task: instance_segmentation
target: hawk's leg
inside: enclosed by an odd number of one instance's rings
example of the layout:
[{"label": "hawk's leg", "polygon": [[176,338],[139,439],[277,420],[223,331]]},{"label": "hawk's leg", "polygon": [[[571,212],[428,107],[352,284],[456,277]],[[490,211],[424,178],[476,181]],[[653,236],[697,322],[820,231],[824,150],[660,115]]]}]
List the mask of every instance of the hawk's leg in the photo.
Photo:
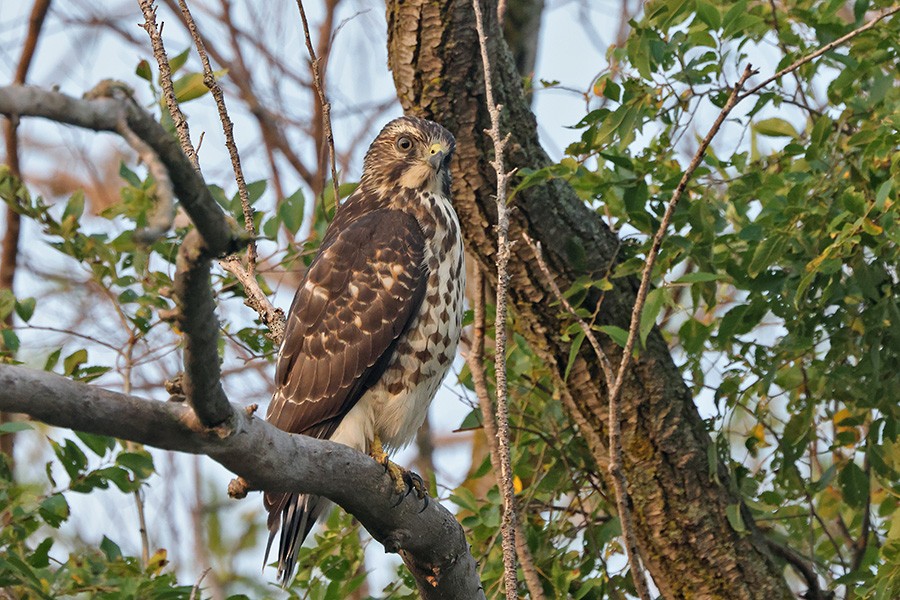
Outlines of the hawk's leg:
[{"label": "hawk's leg", "polygon": [[384,450],[379,436],[375,434],[373,441],[371,445],[370,456],[375,460],[384,466],[386,471],[394,482],[396,492],[402,496],[407,495],[414,490],[418,498],[424,499],[427,507],[427,493],[424,481],[419,475],[390,461],[387,454]]}]

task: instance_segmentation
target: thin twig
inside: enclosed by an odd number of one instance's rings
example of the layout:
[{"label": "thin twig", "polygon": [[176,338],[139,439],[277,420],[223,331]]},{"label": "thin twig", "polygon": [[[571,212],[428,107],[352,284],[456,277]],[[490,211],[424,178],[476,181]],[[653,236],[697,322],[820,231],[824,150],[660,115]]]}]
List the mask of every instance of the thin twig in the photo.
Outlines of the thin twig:
[{"label": "thin twig", "polygon": [[[487,384],[484,368],[484,350],[486,325],[484,301],[485,293],[484,279],[481,271],[478,267],[474,270],[473,291],[473,331],[472,342],[465,357],[472,375],[473,383],[482,416],[482,421],[492,467],[495,473],[501,472],[501,461],[494,410]],[[523,524],[516,519],[515,544],[516,550],[531,600],[544,600],[543,590],[525,535]],[[513,497],[513,509],[518,514],[515,499]]]},{"label": "thin twig", "polygon": [[[150,545],[145,512],[145,503],[141,488],[137,488],[133,493],[138,520],[139,534],[141,541],[141,564],[145,569],[149,563],[150,553]],[[123,373],[122,391],[129,396],[132,392],[132,381],[131,377],[133,365],[133,351],[137,338],[132,334],[129,339],[124,354],[125,363]],[[139,444],[128,440],[124,440],[125,449],[129,452],[137,452],[143,447]]]},{"label": "thin twig", "polygon": [[197,154],[190,139],[189,126],[178,104],[174,91],[174,87],[170,65],[162,39],[161,32],[156,23],[156,8],[154,0],[138,0],[146,22],[141,26],[148,33],[160,73],[160,83],[164,99],[173,121],[180,144],[183,151],[195,169],[199,171],[199,163]]},{"label": "thin twig", "polygon": [[882,20],[900,11],[900,4],[880,13],[875,17],[860,27],[837,39],[829,43],[812,53],[796,61],[790,65],[782,69],[759,84],[739,96],[737,101],[741,101],[745,98],[753,95],[760,90],[781,77],[794,71],[803,65],[830,51],[862,33],[872,28]]},{"label": "thin twig", "polygon": [[613,376],[612,366],[607,355],[603,350],[590,325],[580,317],[575,309],[561,291],[543,257],[540,242],[536,242],[524,231],[522,237],[532,250],[539,267],[551,288],[551,290],[556,298],[570,315],[575,319],[597,356],[607,382],[613,381]]},{"label": "thin twig", "polygon": [[202,582],[207,575],[212,569],[211,567],[206,567],[202,572],[200,576],[195,584],[192,588],[189,600],[194,600],[197,598],[197,594],[200,590],[200,586]]},{"label": "thin twig", "polygon": [[269,335],[276,344],[280,344],[285,326],[285,315],[283,310],[274,306],[269,299],[262,291],[254,276],[245,270],[237,258],[227,258],[219,261],[219,265],[225,270],[233,274],[242,285],[247,296],[245,303],[251,309],[255,310],[269,330]]},{"label": "thin twig", "polygon": [[515,538],[517,516],[514,509],[515,497],[510,455],[509,410],[506,358],[507,300],[509,280],[508,265],[510,254],[508,210],[506,206],[508,178],[511,174],[504,169],[504,150],[509,138],[504,138],[500,131],[500,107],[494,100],[491,65],[489,56],[480,0],[472,0],[476,19],[476,26],[481,54],[487,106],[492,126],[486,131],[492,139],[495,153],[492,163],[497,176],[497,273],[495,335],[495,367],[497,406],[498,442],[500,462],[500,486],[504,502],[504,510],[501,524],[505,589],[507,600],[517,599]]},{"label": "thin twig", "polygon": [[197,49],[202,64],[204,76],[204,83],[211,92],[217,107],[225,138],[225,144],[230,156],[243,212],[245,228],[250,237],[247,249],[247,270],[252,279],[255,274],[257,251],[255,239],[256,235],[253,209],[250,205],[249,196],[238,152],[233,133],[234,126],[228,114],[223,93],[212,69],[205,45],[199,33],[194,20],[185,0],[178,0],[179,6],[188,29]]},{"label": "thin twig", "polygon": [[327,99],[320,71],[320,64],[310,37],[309,27],[302,1],[297,0],[297,5],[300,13],[307,49],[310,57],[314,80],[314,84],[322,110],[323,127],[329,152],[335,206],[337,207],[340,201],[333,136],[330,116],[331,106]]}]

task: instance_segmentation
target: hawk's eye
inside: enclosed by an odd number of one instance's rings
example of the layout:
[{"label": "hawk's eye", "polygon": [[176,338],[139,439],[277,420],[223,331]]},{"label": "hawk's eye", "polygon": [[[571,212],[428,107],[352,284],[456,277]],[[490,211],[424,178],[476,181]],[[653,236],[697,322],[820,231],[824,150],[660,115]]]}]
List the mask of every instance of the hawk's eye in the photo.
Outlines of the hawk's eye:
[{"label": "hawk's eye", "polygon": [[407,136],[403,136],[397,139],[396,144],[397,148],[404,151],[408,151],[412,146],[412,142]]}]

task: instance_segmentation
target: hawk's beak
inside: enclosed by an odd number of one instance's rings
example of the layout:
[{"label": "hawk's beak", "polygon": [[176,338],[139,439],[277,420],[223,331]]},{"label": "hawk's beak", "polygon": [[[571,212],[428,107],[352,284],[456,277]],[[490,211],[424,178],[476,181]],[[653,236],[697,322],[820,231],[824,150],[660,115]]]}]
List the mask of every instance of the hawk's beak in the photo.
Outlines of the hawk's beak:
[{"label": "hawk's beak", "polygon": [[440,143],[433,143],[429,150],[430,156],[428,161],[435,171],[439,171],[442,167],[443,161],[447,154],[447,150],[446,146]]}]

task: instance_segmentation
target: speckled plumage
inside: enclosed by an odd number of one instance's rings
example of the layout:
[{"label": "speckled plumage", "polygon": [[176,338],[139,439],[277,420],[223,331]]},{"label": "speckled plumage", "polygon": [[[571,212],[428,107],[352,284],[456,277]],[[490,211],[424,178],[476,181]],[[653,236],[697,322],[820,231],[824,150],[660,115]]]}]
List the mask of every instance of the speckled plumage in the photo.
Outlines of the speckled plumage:
[{"label": "speckled plumage", "polygon": [[[454,137],[438,124],[413,117],[402,117],[386,124],[366,153],[361,184],[339,209],[292,303],[276,369],[276,390],[266,420],[287,431],[336,441],[367,452],[376,433],[389,449],[405,447],[414,437],[455,354],[461,330],[465,270],[459,222],[450,202],[449,162],[454,148]],[[279,576],[285,583],[290,580],[299,547],[316,521],[331,504],[315,495],[266,493],[270,546],[280,527]]]}]

